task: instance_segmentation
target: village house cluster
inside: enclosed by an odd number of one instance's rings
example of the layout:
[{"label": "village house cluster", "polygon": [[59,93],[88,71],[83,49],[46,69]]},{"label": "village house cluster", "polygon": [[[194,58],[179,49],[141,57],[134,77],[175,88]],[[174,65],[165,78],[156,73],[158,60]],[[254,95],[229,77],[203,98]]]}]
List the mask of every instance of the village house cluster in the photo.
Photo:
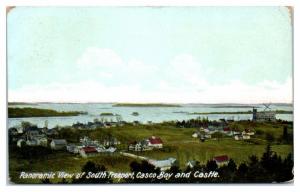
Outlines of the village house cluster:
[{"label": "village house cluster", "polygon": [[100,119],[96,118],[91,122],[86,123],[86,124],[78,122],[73,124],[71,127],[75,129],[87,130],[88,129],[93,130],[97,128],[108,128],[113,127],[122,126],[127,123],[126,122],[122,120],[120,116],[118,115],[112,115],[112,116],[108,118],[109,117],[101,117]]},{"label": "village house cluster", "polygon": [[198,138],[202,141],[204,141],[207,139],[212,139],[215,133],[220,133],[226,136],[231,137],[236,140],[247,140],[251,139],[251,136],[255,135],[255,133],[254,129],[250,128],[247,128],[242,131],[236,128],[230,128],[228,122],[223,119],[221,119],[218,121],[212,122],[205,126],[202,126],[196,131],[192,134],[192,137],[197,138]]},{"label": "village house cluster", "polygon": [[142,141],[134,141],[129,143],[128,147],[128,151],[146,151],[155,149],[159,149],[163,148],[163,140],[162,142],[161,138],[154,136],[149,137],[151,138],[140,140]]},{"label": "village house cluster", "polygon": [[[122,143],[116,138],[112,136],[108,136],[99,140],[94,140],[86,136],[81,137],[77,143],[68,143],[67,140],[59,137],[60,126],[49,130],[45,122],[44,128],[38,128],[37,126],[27,122],[23,122],[21,126],[10,127],[9,132],[10,140],[16,143],[18,147],[29,146],[42,146],[51,148],[53,150],[63,150],[73,154],[79,155],[84,158],[93,157],[105,153],[115,153],[117,150],[117,146]],[[250,128],[247,128],[243,130],[235,128],[230,128],[229,124],[234,121],[222,119],[218,121],[203,121],[196,119],[196,120],[177,122],[176,126],[183,128],[198,127],[196,131],[192,134],[192,137],[200,139],[202,142],[208,139],[214,139],[217,137],[213,134],[219,133],[225,136],[231,137],[236,140],[249,140],[255,133],[254,129]],[[162,160],[156,160],[134,154],[134,152],[142,152],[157,149],[163,149],[164,144],[161,138],[157,136],[151,136],[151,137],[136,141],[129,142],[126,150],[118,150],[120,154],[130,157],[144,160],[156,167],[164,171],[169,169],[173,166],[178,164],[178,160],[172,157]],[[115,120],[102,117],[86,124],[78,122],[67,128],[82,130],[93,130],[97,128],[107,128],[126,125],[128,123],[124,121],[119,117],[114,115],[116,118]],[[255,109],[253,109],[253,121],[271,121],[276,119],[273,112],[259,112]],[[226,165],[229,161],[229,157],[226,155],[222,155],[211,158],[219,166]],[[185,165],[192,168],[198,163],[194,160],[189,160]],[[140,122],[134,121],[131,125],[140,125]],[[152,124],[152,122],[148,122],[148,124]]]},{"label": "village house cluster", "polygon": [[100,153],[112,153],[116,151],[116,146],[122,143],[114,137],[110,136],[104,139],[100,142],[97,140],[93,140],[86,136],[82,137],[79,141],[79,143],[68,143],[66,139],[60,138],[58,136],[60,131],[55,128],[49,129],[46,127],[42,128],[38,128],[36,125],[26,122],[25,121],[22,125],[13,127],[9,129],[9,134],[11,142],[16,142],[17,146],[21,148],[26,145],[29,146],[39,146],[48,147],[54,150],[65,150],[69,152],[74,154],[78,154],[83,157],[97,156]]},{"label": "village house cluster", "polygon": [[47,127],[41,128],[39,128],[35,125],[27,122],[23,122],[22,125],[17,126],[9,128],[9,136],[12,142],[16,142],[18,147],[21,147],[25,145],[32,146],[43,146],[47,147],[49,139],[55,138],[58,134],[58,133],[57,129],[48,129]]},{"label": "village house cluster", "polygon": [[78,144],[70,143],[66,145],[66,150],[71,153],[76,154],[80,154],[80,156],[85,158],[99,155],[101,153],[112,153],[116,151],[118,149],[114,146],[121,144],[116,138],[112,137],[105,139],[100,143],[98,140],[93,140],[86,136],[84,136],[84,137],[80,139],[80,143]]}]

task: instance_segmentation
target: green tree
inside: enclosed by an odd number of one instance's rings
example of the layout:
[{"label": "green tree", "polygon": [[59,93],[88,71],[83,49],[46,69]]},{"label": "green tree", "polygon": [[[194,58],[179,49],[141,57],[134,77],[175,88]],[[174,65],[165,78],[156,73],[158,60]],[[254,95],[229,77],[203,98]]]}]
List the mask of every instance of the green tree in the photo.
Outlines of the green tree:
[{"label": "green tree", "polygon": [[[81,184],[88,184],[105,183],[112,183],[112,181],[108,176],[101,178],[86,178],[84,175],[83,177],[78,179],[74,179],[73,178],[72,183]],[[106,168],[102,165],[98,165],[91,161],[89,161],[82,167],[81,171],[87,174],[90,172],[94,173],[103,172],[103,173],[107,172]]]},{"label": "green tree", "polygon": [[52,184],[52,183],[47,177],[46,179],[42,179],[41,182],[43,184]]},{"label": "green tree", "polygon": [[273,134],[271,133],[266,133],[265,135],[265,139],[269,142],[271,143],[274,142],[275,139]]},{"label": "green tree", "polygon": [[234,180],[235,182],[239,182],[243,183],[247,182],[247,178],[246,178],[248,170],[248,167],[246,163],[241,163],[238,168],[236,172]]},{"label": "green tree", "polygon": [[127,179],[125,180],[129,183],[156,183],[163,182],[163,180],[158,180],[156,177],[152,178],[137,178],[136,175],[138,173],[142,173],[149,174],[149,173],[153,174],[157,174],[157,176],[160,172],[160,169],[155,167],[147,162],[147,161],[144,160],[140,163],[134,161],[130,163],[130,170],[135,173],[133,180],[132,178]]}]

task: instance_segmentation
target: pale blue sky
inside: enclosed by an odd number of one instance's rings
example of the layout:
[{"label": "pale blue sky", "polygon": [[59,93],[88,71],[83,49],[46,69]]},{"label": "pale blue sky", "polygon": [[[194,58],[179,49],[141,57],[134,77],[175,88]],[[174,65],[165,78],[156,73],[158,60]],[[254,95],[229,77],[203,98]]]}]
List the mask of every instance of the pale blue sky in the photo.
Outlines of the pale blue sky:
[{"label": "pale blue sky", "polygon": [[[290,18],[287,8],[281,7],[168,7],[161,8],[141,7],[55,8],[57,7],[41,8],[19,7],[14,9],[9,13],[7,22],[8,58],[8,79],[9,101],[91,101],[108,102],[113,101],[144,102],[256,102],[264,101],[281,102],[290,102],[292,98],[291,82],[292,74],[292,30]],[[216,89],[225,91],[222,98]],[[237,90],[226,91],[233,88]]]}]

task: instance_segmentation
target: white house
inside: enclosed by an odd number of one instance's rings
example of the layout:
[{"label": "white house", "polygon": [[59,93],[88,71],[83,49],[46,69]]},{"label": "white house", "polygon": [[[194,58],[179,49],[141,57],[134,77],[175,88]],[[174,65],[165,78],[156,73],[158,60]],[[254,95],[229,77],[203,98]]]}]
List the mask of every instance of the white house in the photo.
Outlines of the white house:
[{"label": "white house", "polygon": [[186,164],[187,167],[192,168],[196,165],[196,161],[192,160],[189,160]]},{"label": "white house", "polygon": [[161,171],[164,171],[169,169],[173,166],[176,165],[177,161],[175,158],[169,158],[165,160],[148,160],[148,163],[151,164],[157,168],[160,168]]},{"label": "white house", "polygon": [[50,144],[51,149],[57,150],[64,149],[66,148],[67,142],[65,139],[53,139]]},{"label": "white house", "polygon": [[241,134],[236,134],[234,137],[235,140],[243,140],[243,138]]},{"label": "white house", "polygon": [[98,155],[98,152],[95,147],[88,147],[90,146],[81,148],[79,152],[82,157],[84,158],[96,156]]},{"label": "white house", "polygon": [[37,141],[37,145],[47,147],[48,143],[48,139],[45,137],[41,137],[34,139]]},{"label": "white house", "polygon": [[14,127],[16,128],[18,133],[20,134],[24,133],[24,126],[23,128],[21,125]]},{"label": "white house", "polygon": [[251,136],[255,134],[256,133],[252,130],[248,128],[249,129],[246,129],[241,133],[246,134],[246,133]]},{"label": "white house", "polygon": [[19,139],[17,142],[17,146],[21,148],[22,147],[26,144],[26,141],[23,139]]},{"label": "white house", "polygon": [[79,153],[80,149],[85,146],[78,146],[74,144],[68,144],[66,147],[66,148],[68,152],[76,154]]},{"label": "white house", "polygon": [[245,140],[249,140],[250,139],[250,135],[246,133],[244,134],[242,134],[243,139]]},{"label": "white house", "polygon": [[121,142],[115,138],[113,137],[105,139],[104,139],[102,143],[103,143],[104,146],[113,146],[121,144]]},{"label": "white house", "polygon": [[199,134],[196,132],[192,134],[193,139],[194,138],[197,138]]},{"label": "white house", "polygon": [[31,146],[37,146],[38,144],[36,139],[31,139],[33,140],[28,140],[26,141],[26,145]]},{"label": "white house", "polygon": [[128,150],[131,151],[144,151],[151,150],[154,148],[150,147],[149,148],[148,141],[149,140],[142,140],[144,141],[137,142],[135,141],[130,143],[128,147]]},{"label": "white house", "polygon": [[211,134],[206,134],[203,136],[207,139],[211,139]]}]

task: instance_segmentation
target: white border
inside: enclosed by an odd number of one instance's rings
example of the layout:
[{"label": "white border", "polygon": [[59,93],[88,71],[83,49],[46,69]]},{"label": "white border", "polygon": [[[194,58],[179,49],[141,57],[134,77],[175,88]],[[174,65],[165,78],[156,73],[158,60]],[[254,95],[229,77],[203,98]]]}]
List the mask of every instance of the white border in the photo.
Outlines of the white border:
[{"label": "white border", "polygon": [[[91,186],[85,185],[52,186],[46,185],[37,185],[33,186],[29,185],[7,185],[6,170],[7,170],[6,149],[6,77],[6,6],[16,5],[17,6],[288,6],[294,6],[294,52],[299,54],[299,37],[295,34],[300,34],[299,25],[299,10],[300,8],[299,1],[295,0],[236,0],[213,0],[215,1],[207,0],[203,1],[189,0],[152,0],[148,1],[144,0],[97,0],[99,1],[91,0],[38,0],[0,0],[0,6],[1,14],[0,19],[1,41],[0,54],[1,65],[0,74],[0,94],[1,92],[0,101],[0,132],[1,130],[0,144],[2,152],[0,162],[1,162],[0,177],[0,191],[31,192],[52,191],[119,191],[125,192],[128,191],[170,191],[175,192],[190,191],[190,192],[202,190],[207,192],[212,191],[229,190],[233,192],[236,191],[252,191],[250,192],[260,190],[276,192],[289,191],[300,191],[299,183],[300,161],[298,149],[299,149],[299,140],[295,139],[295,161],[295,179],[294,184],[256,185],[222,185],[218,184],[214,185],[207,185],[203,184],[195,185],[188,185],[184,184],[174,185],[125,185],[121,184],[115,185],[96,185]],[[299,89],[297,84],[300,80],[299,67],[296,63],[299,63],[299,57],[296,53],[294,56],[294,112],[295,121],[294,132],[295,138],[299,138],[299,122],[296,117],[300,117],[299,110]]]}]

